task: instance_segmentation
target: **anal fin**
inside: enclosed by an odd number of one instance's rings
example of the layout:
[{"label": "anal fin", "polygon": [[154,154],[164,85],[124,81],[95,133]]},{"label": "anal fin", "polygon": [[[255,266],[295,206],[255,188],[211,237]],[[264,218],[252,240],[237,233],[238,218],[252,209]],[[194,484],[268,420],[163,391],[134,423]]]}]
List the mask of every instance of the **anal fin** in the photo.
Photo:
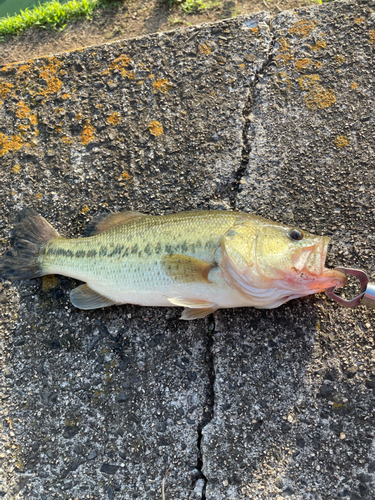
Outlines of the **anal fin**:
[{"label": "anal fin", "polygon": [[86,310],[95,309],[111,306],[117,303],[108,298],[101,295],[93,290],[86,284],[77,287],[70,292],[70,300],[72,304],[76,307],[80,309]]}]

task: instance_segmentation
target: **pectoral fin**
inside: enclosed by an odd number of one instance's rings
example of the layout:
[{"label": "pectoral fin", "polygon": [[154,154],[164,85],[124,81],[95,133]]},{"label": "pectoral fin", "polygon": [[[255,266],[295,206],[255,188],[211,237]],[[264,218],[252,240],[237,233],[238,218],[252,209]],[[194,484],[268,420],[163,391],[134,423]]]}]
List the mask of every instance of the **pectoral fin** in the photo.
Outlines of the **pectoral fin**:
[{"label": "pectoral fin", "polygon": [[202,282],[210,283],[208,278],[209,272],[217,266],[197,258],[176,254],[173,255],[164,255],[162,258],[162,266],[167,274],[176,281],[181,283]]},{"label": "pectoral fin", "polygon": [[73,305],[78,308],[83,310],[96,309],[111,306],[117,303],[99,294],[93,290],[86,284],[74,288],[70,293],[70,300]]}]

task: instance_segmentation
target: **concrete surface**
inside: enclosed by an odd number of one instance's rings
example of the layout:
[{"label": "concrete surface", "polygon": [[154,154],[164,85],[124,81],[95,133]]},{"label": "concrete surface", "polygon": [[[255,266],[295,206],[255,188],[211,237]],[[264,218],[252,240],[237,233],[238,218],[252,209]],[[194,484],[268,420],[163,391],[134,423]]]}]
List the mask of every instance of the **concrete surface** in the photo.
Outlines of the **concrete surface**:
[{"label": "concrete surface", "polygon": [[[366,309],[345,310],[320,295],[291,302],[273,311],[246,309],[219,312],[206,319],[187,323],[179,321],[180,310],[125,306],[89,312],[74,309],[67,298],[75,280],[56,277],[0,285],[1,343],[0,497],[7,499],[162,499],[162,482],[165,477],[165,500],[211,500],[256,498],[327,499],[375,499],[375,443],[374,410],[375,393],[374,312]],[[134,209],[155,214],[194,208],[242,209],[333,237],[328,264],[360,267],[374,277],[374,93],[375,3],[366,1],[333,3],[269,17],[266,13],[82,50],[5,67],[0,70],[1,241],[5,250],[17,211],[25,204],[36,209],[67,237],[82,235],[85,222],[106,210]]]}]

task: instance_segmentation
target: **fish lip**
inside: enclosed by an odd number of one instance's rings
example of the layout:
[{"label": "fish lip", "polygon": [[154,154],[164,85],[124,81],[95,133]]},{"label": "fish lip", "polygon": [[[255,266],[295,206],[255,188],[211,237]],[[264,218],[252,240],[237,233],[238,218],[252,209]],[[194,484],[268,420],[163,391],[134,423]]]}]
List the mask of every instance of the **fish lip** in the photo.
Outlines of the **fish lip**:
[{"label": "fish lip", "polygon": [[[343,287],[347,282],[347,277],[339,271],[325,267],[325,263],[328,251],[328,247],[330,242],[330,237],[323,237],[322,240],[314,247],[306,264],[306,271],[317,278],[316,283],[320,290],[323,290],[333,286],[339,288]],[[309,270],[309,261],[315,260],[312,264],[311,268]],[[315,265],[317,264],[316,259],[319,254],[319,266]]]}]

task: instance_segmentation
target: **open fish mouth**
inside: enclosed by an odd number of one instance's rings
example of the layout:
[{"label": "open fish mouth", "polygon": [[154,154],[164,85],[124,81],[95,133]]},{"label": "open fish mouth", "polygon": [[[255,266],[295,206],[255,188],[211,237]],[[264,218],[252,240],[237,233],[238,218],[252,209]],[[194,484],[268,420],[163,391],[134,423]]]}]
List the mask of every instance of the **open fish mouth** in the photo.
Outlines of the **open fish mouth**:
[{"label": "open fish mouth", "polygon": [[345,286],[347,279],[345,275],[338,271],[326,268],[325,265],[330,238],[326,237],[322,237],[320,241],[314,246],[306,248],[294,257],[293,258],[293,263],[296,270],[300,272],[300,277],[309,281],[308,287],[313,290],[322,291],[329,287],[334,286],[338,288]]}]

